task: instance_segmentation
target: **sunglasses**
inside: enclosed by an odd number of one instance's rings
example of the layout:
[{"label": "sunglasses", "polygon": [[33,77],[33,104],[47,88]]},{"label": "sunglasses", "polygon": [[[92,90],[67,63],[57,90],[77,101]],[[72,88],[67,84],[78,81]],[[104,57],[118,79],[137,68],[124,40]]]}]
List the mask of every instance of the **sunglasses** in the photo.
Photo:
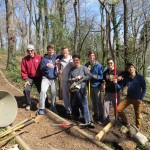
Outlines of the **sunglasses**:
[{"label": "sunglasses", "polygon": [[35,51],[33,50],[27,50],[28,53]]},{"label": "sunglasses", "polygon": [[109,62],[106,64],[110,65],[108,64],[113,64],[113,62]]}]

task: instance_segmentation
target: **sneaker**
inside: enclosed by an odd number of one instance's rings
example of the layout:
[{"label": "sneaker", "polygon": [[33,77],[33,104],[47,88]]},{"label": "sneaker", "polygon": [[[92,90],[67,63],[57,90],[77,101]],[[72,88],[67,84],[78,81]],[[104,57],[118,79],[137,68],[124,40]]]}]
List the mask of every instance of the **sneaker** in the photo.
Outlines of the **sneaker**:
[{"label": "sneaker", "polygon": [[87,127],[90,128],[95,128],[94,123],[92,121],[88,121],[90,122],[86,123]]},{"label": "sneaker", "polygon": [[44,109],[39,109],[38,114],[39,115],[44,115]]},{"label": "sneaker", "polygon": [[30,105],[26,106],[25,110],[26,109],[28,112],[31,108]]}]

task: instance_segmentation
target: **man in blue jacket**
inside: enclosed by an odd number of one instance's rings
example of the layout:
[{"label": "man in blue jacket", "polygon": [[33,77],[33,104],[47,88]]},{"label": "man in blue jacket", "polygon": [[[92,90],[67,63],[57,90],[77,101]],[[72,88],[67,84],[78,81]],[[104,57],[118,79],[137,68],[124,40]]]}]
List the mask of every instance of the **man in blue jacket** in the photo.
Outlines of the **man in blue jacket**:
[{"label": "man in blue jacket", "polygon": [[90,97],[93,105],[93,109],[94,113],[93,118],[95,122],[100,122],[98,121],[102,122],[103,118],[103,114],[104,110],[103,109],[103,105],[101,97],[101,89],[100,91],[102,81],[103,79],[103,72],[102,65],[97,61],[96,60],[96,55],[94,51],[90,51],[88,55],[89,59],[89,62],[88,62],[84,65],[87,66],[88,70],[90,71],[93,76],[95,76],[95,80],[93,77],[89,82],[90,82]]},{"label": "man in blue jacket", "polygon": [[123,112],[124,109],[131,104],[133,105],[135,113],[136,121],[136,126],[140,131],[141,127],[141,117],[142,105],[142,101],[146,93],[146,84],[144,78],[136,72],[136,68],[133,63],[128,63],[127,66],[127,70],[129,73],[129,75],[128,76],[124,78],[123,83],[123,87],[127,87],[127,92],[126,90],[127,95],[120,103],[118,107],[118,113],[123,122],[127,124],[128,125],[129,123],[124,113]]},{"label": "man in blue jacket", "polygon": [[52,45],[48,45],[47,48],[47,54],[45,54],[42,60],[40,65],[40,69],[42,74],[42,81],[41,85],[40,100],[40,104],[39,102],[40,108],[38,114],[41,115],[45,114],[44,113],[45,105],[45,100],[47,96],[46,91],[47,93],[47,91],[50,86],[51,98],[51,108],[50,108],[53,112],[57,113],[56,106],[55,108],[56,102],[55,104],[56,98],[56,80],[57,76],[56,69],[56,61],[57,55],[54,54],[54,46]]}]

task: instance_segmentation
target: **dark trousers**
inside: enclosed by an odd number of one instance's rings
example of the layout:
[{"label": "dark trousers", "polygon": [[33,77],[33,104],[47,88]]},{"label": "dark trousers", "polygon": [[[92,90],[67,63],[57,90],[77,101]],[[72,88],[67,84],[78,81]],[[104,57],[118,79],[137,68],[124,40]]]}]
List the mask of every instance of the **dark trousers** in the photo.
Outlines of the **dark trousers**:
[{"label": "dark trousers", "polygon": [[73,116],[74,114],[77,118],[78,116],[79,118],[80,114],[79,110],[81,110],[81,114],[82,114],[86,123],[88,123],[90,120],[90,115],[88,105],[88,101],[87,94],[84,94],[85,92],[84,93],[80,91],[78,92],[71,92],[70,98],[72,110]]},{"label": "dark trousers", "polygon": [[[28,85],[25,87],[23,92],[25,96],[27,105],[30,105],[31,107],[32,103],[30,95],[32,88],[33,85],[35,85],[39,94],[40,94],[41,88],[41,84],[42,78],[40,77],[38,78],[28,78],[28,80],[30,83],[30,85]],[[45,103],[47,106],[48,104],[48,98],[47,96]]]}]

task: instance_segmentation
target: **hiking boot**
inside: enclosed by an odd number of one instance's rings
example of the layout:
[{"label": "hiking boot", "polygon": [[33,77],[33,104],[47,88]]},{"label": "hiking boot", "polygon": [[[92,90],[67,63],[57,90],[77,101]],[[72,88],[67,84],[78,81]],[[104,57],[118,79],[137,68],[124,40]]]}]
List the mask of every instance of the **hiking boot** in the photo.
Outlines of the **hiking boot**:
[{"label": "hiking boot", "polygon": [[31,109],[30,105],[27,105],[25,109],[28,111]]},{"label": "hiking boot", "polygon": [[44,115],[45,113],[44,114],[44,109],[39,109],[38,114],[39,115]]},{"label": "hiking boot", "polygon": [[102,124],[102,126],[106,126],[110,121],[111,120],[105,120]]}]

